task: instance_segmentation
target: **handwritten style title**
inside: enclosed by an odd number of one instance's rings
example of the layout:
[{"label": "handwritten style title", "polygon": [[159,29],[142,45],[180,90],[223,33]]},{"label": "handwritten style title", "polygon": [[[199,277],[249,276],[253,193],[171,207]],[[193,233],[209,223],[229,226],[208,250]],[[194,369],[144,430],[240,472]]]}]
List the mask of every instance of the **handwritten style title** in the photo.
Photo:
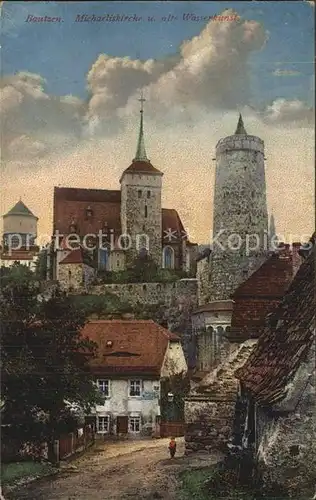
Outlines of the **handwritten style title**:
[{"label": "handwritten style title", "polygon": [[[139,22],[143,21],[154,22],[157,20],[154,16],[149,16],[145,18],[135,15],[108,14],[101,16],[90,15],[84,14],[78,14],[75,19],[75,22]],[[239,19],[239,15],[221,16],[223,15],[203,16],[198,16],[192,13],[184,13],[181,17],[170,14],[160,17],[159,20],[166,22],[182,20],[185,21],[197,21],[197,22],[214,20],[212,21],[235,21]]]},{"label": "handwritten style title", "polygon": [[[145,17],[134,14],[129,15],[125,14],[107,14],[100,16],[92,14],[77,14],[74,20],[77,23],[114,23],[133,22],[137,23],[142,22],[154,22],[158,21],[167,22],[182,21],[205,22],[213,21],[222,22],[231,22],[239,20],[239,16],[237,14],[224,16],[225,15],[202,16],[196,15],[193,13],[184,13],[181,17],[170,14],[157,18],[154,16],[149,16]],[[40,17],[29,14],[25,20],[28,23],[60,23],[64,22],[64,19],[60,17],[56,17],[44,16]]]}]

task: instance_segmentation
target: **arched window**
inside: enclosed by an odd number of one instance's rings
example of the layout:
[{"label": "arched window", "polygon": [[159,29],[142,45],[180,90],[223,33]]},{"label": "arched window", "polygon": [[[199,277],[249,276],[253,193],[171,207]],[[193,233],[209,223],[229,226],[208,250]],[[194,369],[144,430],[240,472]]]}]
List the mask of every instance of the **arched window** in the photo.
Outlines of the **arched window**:
[{"label": "arched window", "polygon": [[108,258],[108,252],[106,248],[99,248],[99,269],[106,270],[107,266]]},{"label": "arched window", "polygon": [[186,272],[190,273],[191,263],[190,254],[189,250],[186,250]]},{"label": "arched window", "polygon": [[142,196],[142,190],[138,190],[138,198],[141,198]]},{"label": "arched window", "polygon": [[139,257],[142,258],[143,258],[147,257],[148,253],[148,251],[146,247],[141,247],[139,250]]},{"label": "arched window", "polygon": [[163,268],[170,269],[174,269],[174,250],[172,247],[168,246],[163,248]]},{"label": "arched window", "polygon": [[145,212],[144,215],[146,219],[148,215],[148,209],[146,205],[145,206]]},{"label": "arched window", "polygon": [[136,240],[137,240],[136,243],[139,254],[140,257],[144,257],[148,255],[149,251],[149,238],[148,236],[144,234],[145,235],[137,235]]}]

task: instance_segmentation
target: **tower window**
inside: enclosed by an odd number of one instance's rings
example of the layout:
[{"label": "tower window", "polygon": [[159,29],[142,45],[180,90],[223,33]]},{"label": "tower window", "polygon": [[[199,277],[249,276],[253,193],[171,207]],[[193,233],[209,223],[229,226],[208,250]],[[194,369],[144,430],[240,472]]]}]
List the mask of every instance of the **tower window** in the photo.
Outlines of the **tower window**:
[{"label": "tower window", "polygon": [[145,207],[145,218],[147,218],[148,214],[148,210],[146,205]]},{"label": "tower window", "polygon": [[86,216],[87,218],[91,218],[93,215],[93,211],[91,207],[89,205],[86,210]]},{"label": "tower window", "polygon": [[142,191],[140,190],[138,190],[138,198],[141,198],[142,196]]},{"label": "tower window", "polygon": [[174,250],[172,247],[168,246],[163,248],[163,268],[170,269],[174,269]]},{"label": "tower window", "polygon": [[70,225],[69,230],[70,233],[77,233],[77,226],[73,221]]},{"label": "tower window", "polygon": [[151,191],[147,191],[147,198],[149,199],[151,196]]}]

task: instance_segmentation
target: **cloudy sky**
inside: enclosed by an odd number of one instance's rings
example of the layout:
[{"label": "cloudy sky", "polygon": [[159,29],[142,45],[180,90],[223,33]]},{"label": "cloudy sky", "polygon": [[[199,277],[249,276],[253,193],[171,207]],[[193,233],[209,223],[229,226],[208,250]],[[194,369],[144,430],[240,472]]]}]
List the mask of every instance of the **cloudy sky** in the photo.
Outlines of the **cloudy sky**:
[{"label": "cloudy sky", "polygon": [[[139,114],[139,93],[142,88],[147,101],[145,105],[145,128],[147,152],[153,164],[164,173],[163,206],[177,209],[188,230],[191,240],[207,243],[212,225],[212,203],[215,164],[212,160],[217,140],[234,132],[241,111],[248,133],[259,136],[265,141],[268,208],[275,215],[277,231],[286,239],[311,233],[314,227],[314,39],[313,2],[301,1],[285,2],[202,2],[4,2],[2,7],[1,150],[2,159],[1,182],[1,212],[5,213],[20,197],[39,218],[39,234],[51,234],[53,186],[118,189],[120,173],[128,167],[135,154]],[[77,15],[98,16],[115,14],[140,17],[140,21],[118,22],[78,22]],[[61,22],[52,23],[30,22],[29,17],[61,17]],[[233,21],[203,20],[203,16],[234,15]]]}]

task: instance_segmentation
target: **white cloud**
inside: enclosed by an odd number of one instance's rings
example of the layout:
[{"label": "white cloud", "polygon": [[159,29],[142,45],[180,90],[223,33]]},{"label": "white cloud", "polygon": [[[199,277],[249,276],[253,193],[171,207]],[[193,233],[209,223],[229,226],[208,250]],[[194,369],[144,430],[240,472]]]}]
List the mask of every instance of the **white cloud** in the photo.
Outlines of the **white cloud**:
[{"label": "white cloud", "polygon": [[25,150],[26,157],[35,156],[37,151],[41,155],[60,147],[67,146],[72,142],[78,141],[82,133],[82,126],[85,113],[85,104],[79,99],[73,96],[58,97],[49,95],[45,90],[46,81],[39,75],[27,72],[20,72],[15,75],[2,78],[0,82],[1,92],[1,101],[0,99],[2,132],[1,137],[2,154],[4,159],[13,159],[22,158]]},{"label": "white cloud", "polygon": [[314,110],[305,103],[299,100],[288,100],[280,98],[274,101],[271,105],[267,106],[263,116],[266,122],[273,124],[274,123],[286,123],[291,124],[294,126],[306,125],[309,126],[313,124],[315,119]]},{"label": "white cloud", "polygon": [[296,70],[277,69],[276,69],[271,73],[275,76],[298,76],[302,74],[302,73]]},{"label": "white cloud", "polygon": [[[147,115],[163,117],[171,109],[181,115],[187,107],[200,106],[208,108],[233,109],[247,103],[250,93],[247,63],[252,52],[263,47],[267,38],[267,34],[261,24],[255,21],[244,21],[237,19],[236,21],[220,22],[209,22],[199,35],[181,43],[178,55],[163,62],[149,60],[144,62],[125,58],[113,58],[101,54],[87,76],[91,98],[89,104],[89,118],[100,123],[109,119],[109,115],[114,114],[118,116],[134,113],[137,102],[136,93],[141,88],[145,88],[145,94],[149,101],[146,110]],[[237,14],[230,8],[222,15],[232,15]]]}]

